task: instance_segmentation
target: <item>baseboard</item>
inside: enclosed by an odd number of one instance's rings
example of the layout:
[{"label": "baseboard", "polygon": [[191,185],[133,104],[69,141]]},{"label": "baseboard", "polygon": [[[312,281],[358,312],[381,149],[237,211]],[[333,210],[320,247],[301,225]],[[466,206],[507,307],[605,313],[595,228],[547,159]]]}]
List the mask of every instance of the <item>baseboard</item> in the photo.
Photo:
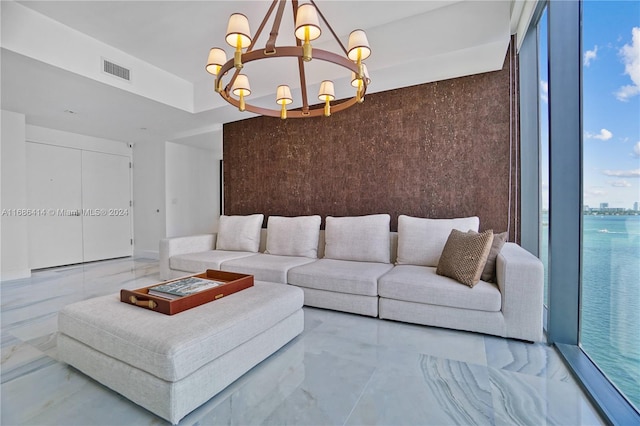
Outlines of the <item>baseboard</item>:
[{"label": "baseboard", "polygon": [[142,258],[159,260],[159,251],[143,250],[134,250],[134,258]]},{"label": "baseboard", "polygon": [[29,278],[31,277],[31,271],[28,269],[24,270],[14,271],[2,271],[0,277],[0,281],[6,281],[22,279]]}]

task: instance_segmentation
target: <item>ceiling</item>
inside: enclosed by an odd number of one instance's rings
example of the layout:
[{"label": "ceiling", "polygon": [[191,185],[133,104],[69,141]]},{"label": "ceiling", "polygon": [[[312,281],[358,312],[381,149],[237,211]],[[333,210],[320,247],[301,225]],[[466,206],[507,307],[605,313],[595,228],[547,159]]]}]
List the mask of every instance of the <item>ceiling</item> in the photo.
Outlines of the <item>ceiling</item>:
[{"label": "ceiling", "polygon": [[[229,58],[233,49],[223,43],[229,14],[240,12],[248,16],[252,31],[256,30],[271,1],[2,1],[1,101],[3,109],[25,114],[28,124],[127,142],[154,141],[173,141],[207,147],[207,134],[220,131],[222,124],[251,117],[249,113],[240,113],[212,91],[213,78],[203,70],[209,47],[224,47]],[[504,60],[510,36],[526,16],[524,0],[502,1],[329,1],[317,0],[316,4],[345,46],[350,31],[357,28],[366,29],[373,54],[367,61],[372,80],[368,93],[376,92],[499,69]],[[252,86],[251,102],[274,108],[274,87],[284,79],[290,84],[296,97],[297,77],[294,67],[282,60],[268,60],[259,65],[247,64]],[[351,96],[347,71],[312,60],[308,78],[311,94],[326,76],[335,80],[338,98]],[[98,73],[100,62],[91,57],[117,58],[132,70],[132,82],[123,84]],[[293,45],[291,12],[286,9],[277,45]],[[336,51],[339,46],[324,27],[321,38],[313,42],[313,47]],[[263,45],[270,28],[269,24],[257,43]]]}]

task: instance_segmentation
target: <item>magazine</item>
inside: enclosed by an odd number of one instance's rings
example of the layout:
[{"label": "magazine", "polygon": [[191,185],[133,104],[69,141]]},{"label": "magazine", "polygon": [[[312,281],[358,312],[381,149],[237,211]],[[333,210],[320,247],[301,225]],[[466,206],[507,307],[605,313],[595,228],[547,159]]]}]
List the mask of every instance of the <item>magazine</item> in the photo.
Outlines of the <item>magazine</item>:
[{"label": "magazine", "polygon": [[225,283],[226,282],[216,281],[194,277],[190,277],[155,286],[148,289],[148,294],[173,300],[179,298],[190,295],[216,287]]}]

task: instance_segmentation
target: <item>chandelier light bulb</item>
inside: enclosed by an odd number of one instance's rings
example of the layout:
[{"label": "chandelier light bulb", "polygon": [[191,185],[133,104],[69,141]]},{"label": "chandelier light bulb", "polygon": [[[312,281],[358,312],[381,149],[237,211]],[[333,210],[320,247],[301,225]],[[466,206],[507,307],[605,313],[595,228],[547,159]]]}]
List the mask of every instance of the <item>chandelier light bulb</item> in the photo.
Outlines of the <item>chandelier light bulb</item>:
[{"label": "chandelier light bulb", "polygon": [[[222,49],[213,47],[215,48],[210,49],[206,66],[206,71],[215,76],[219,75],[221,67],[227,62],[226,52]],[[214,90],[219,93],[222,89],[221,85],[222,81],[221,78],[217,78],[214,83]]]},{"label": "chandelier light bulb", "polygon": [[210,49],[206,66],[206,71],[213,75],[218,75],[220,69],[227,61],[226,53],[223,49],[214,47]]},{"label": "chandelier light bulb", "polygon": [[361,72],[362,72],[360,76],[354,72],[351,72],[351,85],[356,88],[356,94],[357,100],[360,104],[364,101],[364,97],[362,93],[364,89],[363,78],[368,87],[371,82],[366,64],[361,63]]},{"label": "chandelier light bulb", "polygon": [[241,58],[242,53],[242,49],[250,47],[252,41],[248,19],[245,15],[239,13],[235,13],[230,16],[228,23],[226,37],[226,42],[231,46],[235,48],[234,61],[234,65],[237,69],[241,69],[243,66]]},{"label": "chandelier light bulb", "polygon": [[333,101],[335,98],[335,94],[334,85],[332,81],[328,80],[324,80],[321,84],[318,99],[325,102],[324,113],[326,117],[330,116],[330,101]]},{"label": "chandelier light bulb", "polygon": [[321,29],[320,27],[316,7],[308,3],[299,6],[296,14],[295,31],[295,35],[299,40],[303,41],[303,60],[308,61],[312,60],[312,49],[310,41],[318,38],[321,34]]},{"label": "chandelier light bulb", "polygon": [[286,105],[292,103],[293,101],[290,89],[288,85],[280,85],[277,87],[276,98],[276,103],[281,104],[281,119],[287,119],[287,114]]},{"label": "chandelier light bulb", "polygon": [[366,34],[363,30],[359,29],[351,32],[349,36],[348,49],[348,55],[349,59],[355,62],[360,65],[361,61],[366,59],[370,56],[371,52]]},{"label": "chandelier light bulb", "polygon": [[295,36],[302,41],[311,41],[320,37],[321,33],[321,29],[320,27],[316,8],[312,4],[308,3],[299,6],[297,11],[296,18]]},{"label": "chandelier light bulb", "polygon": [[236,78],[231,89],[233,94],[239,97],[240,103],[239,108],[240,112],[245,111],[245,103],[244,98],[250,95],[251,91],[248,77],[243,74],[239,74]]},{"label": "chandelier light bulb", "polygon": [[[351,74],[351,85],[354,87],[359,87],[359,86],[362,80],[356,73],[352,71]],[[366,64],[362,63],[362,75],[368,86],[371,82],[371,81]],[[360,83],[359,82],[360,79]]]}]

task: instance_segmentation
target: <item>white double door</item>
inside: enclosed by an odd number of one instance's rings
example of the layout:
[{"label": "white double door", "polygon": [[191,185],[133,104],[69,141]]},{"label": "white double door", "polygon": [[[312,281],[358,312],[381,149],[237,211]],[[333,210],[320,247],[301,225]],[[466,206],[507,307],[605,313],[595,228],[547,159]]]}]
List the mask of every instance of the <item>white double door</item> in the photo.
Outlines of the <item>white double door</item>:
[{"label": "white double door", "polygon": [[35,269],[132,255],[131,223],[130,157],[29,142],[27,146],[28,181],[27,185],[28,203],[30,211],[29,222],[29,250],[30,268]]}]

